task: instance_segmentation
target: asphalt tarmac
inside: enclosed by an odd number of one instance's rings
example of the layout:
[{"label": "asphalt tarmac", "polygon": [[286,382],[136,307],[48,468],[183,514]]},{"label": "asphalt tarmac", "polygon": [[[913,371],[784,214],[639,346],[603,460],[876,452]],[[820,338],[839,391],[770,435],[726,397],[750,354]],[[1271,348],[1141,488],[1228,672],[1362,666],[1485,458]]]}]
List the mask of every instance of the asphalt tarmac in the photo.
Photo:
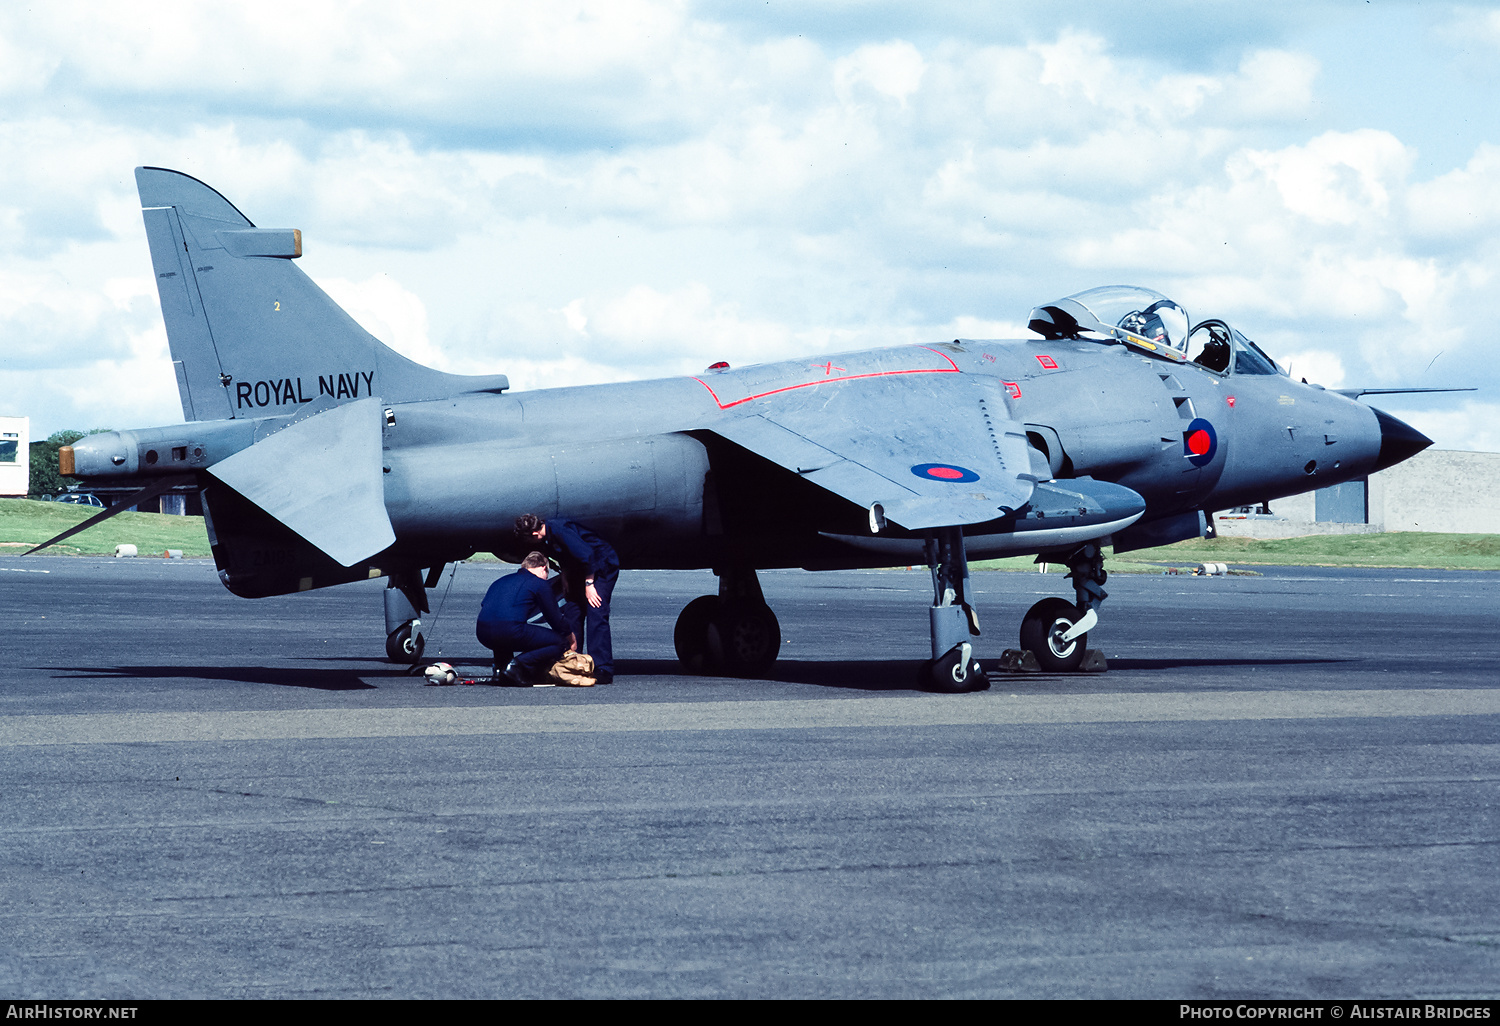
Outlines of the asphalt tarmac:
[{"label": "asphalt tarmac", "polygon": [[[710,573],[625,572],[615,594],[618,680],[607,689],[432,687],[383,661],[380,581],[255,602],[229,596],[205,561],[0,558],[0,998],[318,997],[1494,997],[1499,986],[1500,574],[1262,567],[1259,578],[1116,577],[1091,643],[1110,658],[1104,675],[999,675],[989,692],[947,697],[913,690],[917,662],[927,656],[926,572],[764,573],[761,579],[787,638],[774,680],[744,681],[680,676],[670,642],[677,611],[715,583]],[[437,588],[427,657],[482,670],[471,618],[500,565],[464,565]],[[976,573],[986,664],[1015,643],[1021,613],[1041,596],[1068,592],[1058,575]]]}]

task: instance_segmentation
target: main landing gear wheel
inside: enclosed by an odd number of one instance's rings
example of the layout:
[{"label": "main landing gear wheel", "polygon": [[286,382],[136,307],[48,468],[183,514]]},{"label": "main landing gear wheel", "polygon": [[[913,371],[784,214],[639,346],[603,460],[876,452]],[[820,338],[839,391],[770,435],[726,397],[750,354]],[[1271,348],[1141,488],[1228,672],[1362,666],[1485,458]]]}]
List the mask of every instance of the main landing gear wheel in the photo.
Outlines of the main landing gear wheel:
[{"label": "main landing gear wheel", "polygon": [[425,646],[425,636],[418,631],[414,632],[411,624],[408,622],[389,634],[386,641],[386,653],[391,662],[413,664],[420,660]]},{"label": "main landing gear wheel", "polygon": [[1051,597],[1037,602],[1025,615],[1020,630],[1020,646],[1034,654],[1041,669],[1047,672],[1072,672],[1078,670],[1085,656],[1087,633],[1064,642],[1061,636],[1083,617],[1077,607],[1061,598]]},{"label": "main landing gear wheel", "polygon": [[716,669],[730,676],[745,677],[763,677],[775,663],[781,642],[780,624],[768,605],[735,603],[723,605],[708,627],[705,635],[709,663]]},{"label": "main landing gear wheel", "polygon": [[925,690],[954,694],[988,689],[990,684],[977,659],[972,658],[972,648],[964,643],[938,659],[923,662],[919,674],[919,686]]},{"label": "main landing gear wheel", "polygon": [[691,601],[680,614],[674,630],[674,645],[678,658],[687,673],[704,674],[710,672],[708,645],[708,629],[719,614],[721,599],[716,595],[703,595]]}]

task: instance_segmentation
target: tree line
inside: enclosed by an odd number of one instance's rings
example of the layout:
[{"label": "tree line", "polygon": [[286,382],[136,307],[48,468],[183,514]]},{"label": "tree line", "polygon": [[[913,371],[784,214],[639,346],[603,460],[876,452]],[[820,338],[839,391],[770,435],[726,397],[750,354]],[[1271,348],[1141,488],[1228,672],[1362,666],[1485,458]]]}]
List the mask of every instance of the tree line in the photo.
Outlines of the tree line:
[{"label": "tree line", "polygon": [[55,432],[45,440],[32,442],[29,447],[30,475],[28,499],[46,499],[76,489],[76,484],[61,476],[58,471],[58,452],[64,445],[70,445],[87,435],[108,432],[110,428],[97,428],[86,432],[68,429]]}]

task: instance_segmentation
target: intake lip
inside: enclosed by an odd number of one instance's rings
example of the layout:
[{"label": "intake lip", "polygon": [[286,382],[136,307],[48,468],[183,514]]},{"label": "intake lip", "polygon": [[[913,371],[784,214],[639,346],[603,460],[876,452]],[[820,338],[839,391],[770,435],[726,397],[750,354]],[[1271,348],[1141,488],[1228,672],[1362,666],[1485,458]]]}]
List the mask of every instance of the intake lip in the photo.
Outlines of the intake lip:
[{"label": "intake lip", "polygon": [[1381,445],[1373,472],[1383,470],[1407,459],[1433,444],[1432,440],[1404,422],[1381,411],[1371,407],[1377,419],[1381,433]]}]

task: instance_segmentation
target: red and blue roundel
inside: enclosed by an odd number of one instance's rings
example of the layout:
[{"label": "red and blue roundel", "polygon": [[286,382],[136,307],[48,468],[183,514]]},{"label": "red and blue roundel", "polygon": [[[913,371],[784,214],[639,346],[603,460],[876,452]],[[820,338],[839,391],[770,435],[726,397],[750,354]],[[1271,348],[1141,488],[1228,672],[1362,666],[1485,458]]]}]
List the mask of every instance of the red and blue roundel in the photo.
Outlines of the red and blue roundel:
[{"label": "red and blue roundel", "polygon": [[1211,463],[1217,451],[1217,439],[1215,430],[1207,419],[1197,418],[1190,422],[1184,434],[1184,455],[1193,466],[1201,467]]},{"label": "red and blue roundel", "polygon": [[975,472],[966,468],[943,463],[925,463],[911,467],[911,472],[921,478],[951,483],[967,483],[979,480],[979,475]]}]

